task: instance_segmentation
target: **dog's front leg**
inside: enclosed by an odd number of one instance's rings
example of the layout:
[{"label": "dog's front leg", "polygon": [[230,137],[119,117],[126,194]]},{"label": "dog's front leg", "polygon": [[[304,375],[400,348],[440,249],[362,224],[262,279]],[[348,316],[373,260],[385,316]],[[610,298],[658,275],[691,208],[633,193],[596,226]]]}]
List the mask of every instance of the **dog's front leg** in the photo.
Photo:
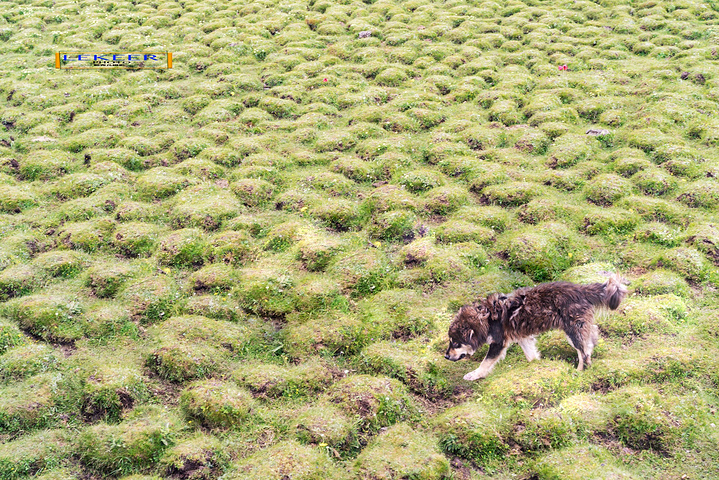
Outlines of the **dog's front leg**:
[{"label": "dog's front leg", "polygon": [[468,381],[471,381],[484,378],[490,373],[497,362],[503,359],[510,344],[505,345],[498,343],[491,343],[486,356],[480,365],[477,369],[467,374],[463,378]]},{"label": "dog's front leg", "polygon": [[539,351],[537,350],[536,343],[536,339],[534,336],[530,336],[520,339],[518,342],[524,353],[528,361],[538,360],[540,357]]}]

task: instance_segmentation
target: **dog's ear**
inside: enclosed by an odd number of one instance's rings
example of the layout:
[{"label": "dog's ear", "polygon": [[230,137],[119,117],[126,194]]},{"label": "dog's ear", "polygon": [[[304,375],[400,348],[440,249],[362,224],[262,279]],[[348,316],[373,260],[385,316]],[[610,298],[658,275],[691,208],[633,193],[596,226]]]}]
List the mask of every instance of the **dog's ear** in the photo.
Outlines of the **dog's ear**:
[{"label": "dog's ear", "polygon": [[524,306],[524,301],[525,295],[520,294],[512,298],[508,303],[506,311],[507,320],[512,327],[512,328],[516,329],[518,328],[516,324],[518,320],[515,317],[515,313]]},{"label": "dog's ear", "polygon": [[465,334],[464,338],[466,339],[466,343],[474,348],[478,348],[483,341],[475,334],[474,328],[470,328],[465,330]]},{"label": "dog's ear", "polygon": [[509,306],[509,311],[512,312],[517,309],[524,305],[525,295],[523,294],[518,294],[511,299]]}]

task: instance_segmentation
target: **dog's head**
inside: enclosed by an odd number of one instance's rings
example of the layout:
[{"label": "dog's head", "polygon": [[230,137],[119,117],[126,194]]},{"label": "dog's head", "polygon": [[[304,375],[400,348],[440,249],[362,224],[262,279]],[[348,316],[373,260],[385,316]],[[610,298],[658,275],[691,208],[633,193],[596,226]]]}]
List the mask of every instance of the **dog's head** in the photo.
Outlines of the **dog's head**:
[{"label": "dog's head", "polygon": [[446,353],[445,358],[452,361],[456,361],[473,355],[477,349],[487,341],[490,312],[484,305],[473,304],[461,307],[451,324],[448,332],[449,338],[449,345]]}]

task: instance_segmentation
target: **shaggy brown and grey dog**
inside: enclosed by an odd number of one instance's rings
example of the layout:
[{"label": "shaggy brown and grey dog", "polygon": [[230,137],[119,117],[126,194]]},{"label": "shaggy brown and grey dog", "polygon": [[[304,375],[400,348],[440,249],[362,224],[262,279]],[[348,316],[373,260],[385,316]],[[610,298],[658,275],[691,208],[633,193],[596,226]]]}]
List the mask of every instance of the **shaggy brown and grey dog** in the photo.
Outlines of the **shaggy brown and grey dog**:
[{"label": "shaggy brown and grey dog", "polygon": [[478,368],[464,376],[465,380],[475,380],[487,377],[497,361],[503,359],[509,346],[516,341],[523,350],[528,361],[539,359],[535,335],[554,329],[563,329],[571,345],[577,350],[579,359],[578,369],[582,370],[591,364],[591,355],[598,342],[599,333],[594,321],[594,309],[607,307],[615,310],[628,292],[621,277],[614,273],[607,282],[582,285],[565,282],[545,283],[532,288],[521,288],[509,294],[491,294],[485,300],[461,307],[451,324],[448,332],[450,341],[445,357],[453,362],[472,355],[484,343],[490,344],[487,355]]}]

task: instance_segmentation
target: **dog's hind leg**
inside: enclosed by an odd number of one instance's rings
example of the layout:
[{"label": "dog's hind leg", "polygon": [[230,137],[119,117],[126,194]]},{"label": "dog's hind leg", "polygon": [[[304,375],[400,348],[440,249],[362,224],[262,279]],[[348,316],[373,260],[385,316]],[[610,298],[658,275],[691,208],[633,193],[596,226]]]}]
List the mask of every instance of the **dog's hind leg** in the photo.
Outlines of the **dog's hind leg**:
[{"label": "dog's hind leg", "polygon": [[491,372],[497,362],[502,360],[505,357],[507,349],[512,343],[508,342],[504,345],[497,343],[491,343],[486,356],[478,368],[464,376],[464,380],[471,381],[484,378]]},{"label": "dog's hind leg", "polygon": [[528,361],[538,360],[540,358],[540,354],[537,349],[536,344],[536,339],[534,336],[530,336],[520,339],[518,342],[524,353]]},{"label": "dog's hind leg", "polygon": [[594,345],[592,339],[593,335],[595,334],[594,329],[595,326],[590,322],[579,321],[565,329],[565,332],[570,343],[576,350],[578,354],[578,370],[583,370],[591,364],[591,355]]},{"label": "dog's hind leg", "polygon": [[591,326],[589,340],[587,343],[585,350],[586,354],[585,367],[591,366],[591,356],[595,347],[596,347],[599,341],[599,330],[597,325],[592,324]]}]

